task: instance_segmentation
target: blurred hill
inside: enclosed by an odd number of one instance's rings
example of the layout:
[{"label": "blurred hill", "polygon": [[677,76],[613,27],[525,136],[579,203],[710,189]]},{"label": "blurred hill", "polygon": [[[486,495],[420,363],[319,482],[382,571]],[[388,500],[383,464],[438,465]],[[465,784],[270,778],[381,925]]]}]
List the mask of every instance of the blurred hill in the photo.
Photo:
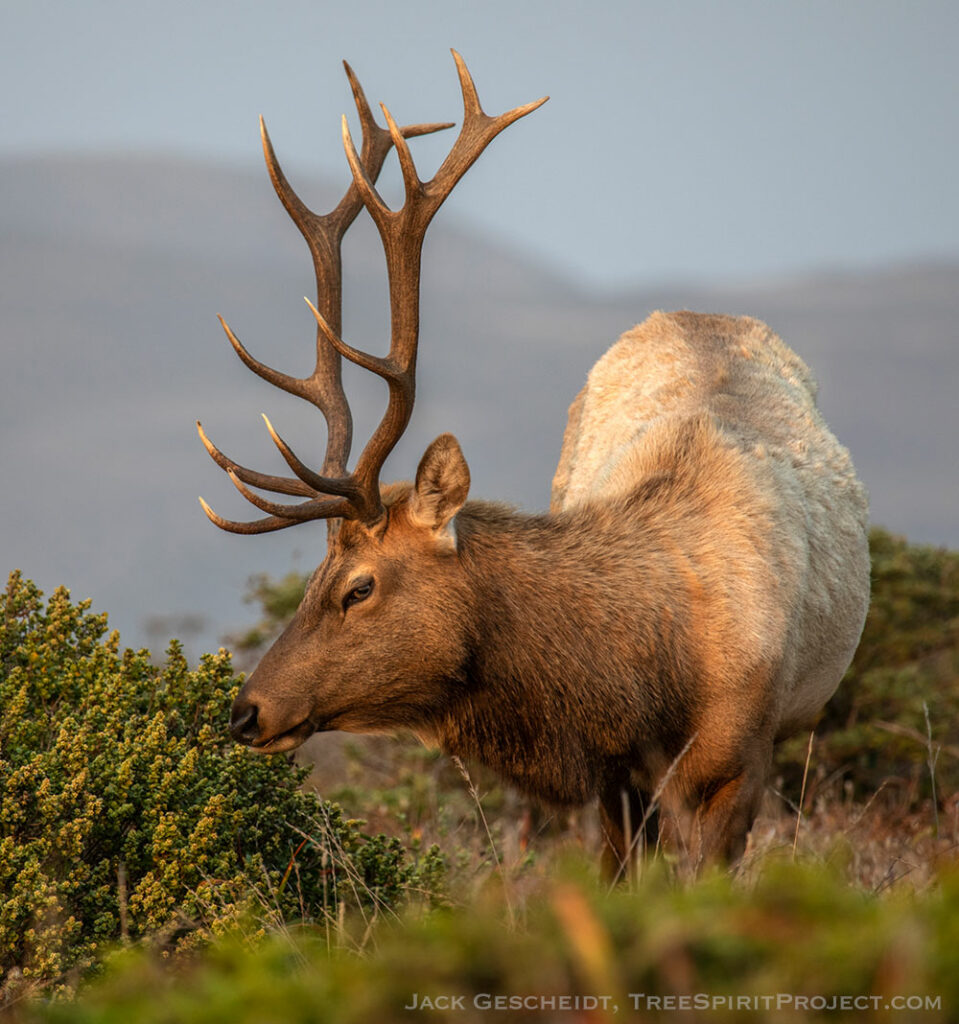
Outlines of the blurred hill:
[{"label": "blurred hill", "polygon": [[[250,573],[309,569],[323,556],[325,530],[321,523],[249,540],[220,533],[207,522],[195,499],[200,492],[222,513],[242,519],[255,515],[205,453],[194,432],[197,417],[220,447],[248,466],[283,467],[257,416],[262,409],[307,462],[323,448],[322,417],[255,378],[234,357],[214,318],[222,312],[252,353],[287,372],[306,373],[312,367],[313,320],[301,297],[313,294],[312,270],[305,246],[273,195],[266,174],[160,157],[49,157],[0,162],[0,551],[0,569],[21,568],[47,590],[62,582],[110,614],[128,642],[146,642],[152,633],[195,633],[195,644],[214,646],[224,631],[254,616],[239,600]],[[959,546],[959,402],[959,263],[838,271],[801,278],[709,287],[693,283],[596,294],[477,234],[457,227],[456,194],[429,234],[425,253],[417,408],[409,431],[392,457],[386,477],[411,476],[424,446],[443,429],[456,433],[471,464],[474,494],[544,508],[570,402],[593,363],[621,332],[658,307],[746,313],[766,320],[814,368],[826,419],[852,453],[872,495],[873,519],[915,540]],[[379,352],[389,344],[385,272],[376,232],[361,219],[346,244],[345,335],[353,344]],[[356,450],[378,418],[386,395],[380,384],[353,370],[347,374],[356,422]],[[335,202],[339,192],[289,171],[305,201],[321,210]]]}]

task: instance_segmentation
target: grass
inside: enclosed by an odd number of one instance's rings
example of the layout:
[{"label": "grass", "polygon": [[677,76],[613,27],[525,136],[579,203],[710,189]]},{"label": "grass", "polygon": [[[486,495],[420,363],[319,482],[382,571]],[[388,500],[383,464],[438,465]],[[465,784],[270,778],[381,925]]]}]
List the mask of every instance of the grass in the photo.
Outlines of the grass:
[{"label": "grass", "polygon": [[[493,775],[473,765],[466,782],[453,762],[410,741],[323,736],[314,741],[309,754],[316,760],[309,782],[325,797],[343,805],[346,815],[365,820],[370,830],[400,836],[408,843],[440,845],[450,865],[450,888],[464,904],[489,885],[507,885],[517,904],[537,879],[550,876],[570,855],[595,860],[601,841],[597,812],[592,808],[574,811],[543,811],[500,785]],[[772,778],[737,876],[745,875],[766,859],[789,855],[801,861],[835,866],[849,884],[865,889],[888,888],[897,879],[911,879],[919,888],[956,855],[959,845],[959,793],[934,805],[930,798],[916,803],[909,788],[891,778],[865,800],[840,776],[824,779],[815,757],[815,746],[806,741],[808,766],[792,798],[782,777]]]}]

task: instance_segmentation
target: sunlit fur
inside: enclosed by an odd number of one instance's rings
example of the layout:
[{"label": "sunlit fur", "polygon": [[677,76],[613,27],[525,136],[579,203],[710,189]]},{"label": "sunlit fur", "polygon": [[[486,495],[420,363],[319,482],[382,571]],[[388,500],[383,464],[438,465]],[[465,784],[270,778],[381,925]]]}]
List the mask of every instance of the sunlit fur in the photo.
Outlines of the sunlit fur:
[{"label": "sunlit fur", "polygon": [[[240,693],[236,713],[257,706],[262,749],[287,749],[315,727],[370,731],[409,729],[453,754],[485,762],[526,793],[552,804],[579,805],[599,797],[613,875],[627,858],[631,837],[656,793],[663,839],[695,865],[712,856],[737,857],[754,819],[776,741],[812,723],[837,685],[856,648],[869,598],[866,498],[847,454],[820,419],[809,369],[764,325],[754,319],[657,313],[622,337],[594,369],[570,413],[550,514],[530,515],[480,501],[465,503],[469,473],[456,441],[445,434],[424,455],[415,483],[384,491],[389,519],[373,528],[344,523],[293,621]],[[371,598],[344,608],[350,582],[362,577],[376,580]],[[655,817],[647,818],[647,839],[655,835]]]}]

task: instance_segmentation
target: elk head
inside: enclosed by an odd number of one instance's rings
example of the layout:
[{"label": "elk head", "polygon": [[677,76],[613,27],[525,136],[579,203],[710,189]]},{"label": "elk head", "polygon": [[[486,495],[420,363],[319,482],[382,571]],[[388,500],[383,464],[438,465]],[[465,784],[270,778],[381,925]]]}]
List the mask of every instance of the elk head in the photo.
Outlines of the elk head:
[{"label": "elk head", "polygon": [[[222,519],[200,498],[206,514],[221,529],[243,534],[270,532],[313,519],[328,520],[328,550],[294,618],[242,688],[234,704],[230,729],[235,739],[267,753],[293,749],[314,731],[333,728],[361,732],[409,728],[428,732],[429,722],[451,700],[464,657],[468,600],[448,526],[468,494],[469,472],[457,441],[447,433],[432,443],[423,456],[413,485],[380,487],[381,467],[408,424],[413,409],[418,332],[421,253],[427,225],[456,184],[498,132],[544,103],[546,97],[492,118],[483,111],[466,64],[454,50],[464,104],[464,120],[458,138],[432,180],[420,181],[406,139],[452,126],[444,123],[398,127],[384,105],[385,129],[376,123],[357,79],[346,64],[363,134],[361,153],[357,153],[344,115],[342,139],[354,180],[335,210],[321,216],[306,207],[285,179],[261,119],[264,154],[276,192],[310,247],[316,274],[317,304],[310,303],[317,325],[315,370],[308,378],[294,378],[262,364],[248,353],[222,318],[221,324],[241,361],[265,380],[318,406],[327,422],[327,450],[321,474],[305,466],[264,417],[272,439],[295,476],[281,477],[250,470],[227,458],[197,427],[208,452],[246,498],[268,516],[248,523]],[[391,341],[388,355],[381,358],[356,349],[341,338],[342,276],[340,252],[343,235],[364,206],[379,230],[386,257],[391,305]],[[351,470],[347,471],[353,425],[341,378],[341,356],[384,379],[389,389],[386,412]],[[398,211],[388,208],[373,184],[391,147],[396,149],[405,188],[405,202]],[[251,487],[306,499],[296,504],[276,503],[257,494]]]}]

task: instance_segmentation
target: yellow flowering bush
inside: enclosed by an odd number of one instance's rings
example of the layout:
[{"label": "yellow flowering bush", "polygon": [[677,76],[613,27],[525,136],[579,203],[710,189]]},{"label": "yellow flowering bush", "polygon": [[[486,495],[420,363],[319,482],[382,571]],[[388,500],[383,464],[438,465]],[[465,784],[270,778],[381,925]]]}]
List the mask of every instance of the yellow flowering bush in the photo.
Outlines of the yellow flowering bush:
[{"label": "yellow flowering bush", "polygon": [[435,850],[415,860],[395,839],[365,836],[333,806],[300,788],[306,771],[283,757],[259,757],[232,744],[225,730],[237,684],[227,652],[207,656],[191,671],[175,641],[170,645],[165,666],[155,667],[146,651],[121,650],[118,634],[107,635],[106,616],[89,613],[89,602],[71,603],[68,591],[59,588],[45,604],[37,587],[14,572],[2,597],[0,629],[0,989],[15,978],[33,986],[55,983],[95,963],[105,946],[158,935],[169,944],[200,929],[208,931],[251,910],[270,920],[319,920],[343,902],[393,906],[409,887],[432,890],[442,866]]}]

